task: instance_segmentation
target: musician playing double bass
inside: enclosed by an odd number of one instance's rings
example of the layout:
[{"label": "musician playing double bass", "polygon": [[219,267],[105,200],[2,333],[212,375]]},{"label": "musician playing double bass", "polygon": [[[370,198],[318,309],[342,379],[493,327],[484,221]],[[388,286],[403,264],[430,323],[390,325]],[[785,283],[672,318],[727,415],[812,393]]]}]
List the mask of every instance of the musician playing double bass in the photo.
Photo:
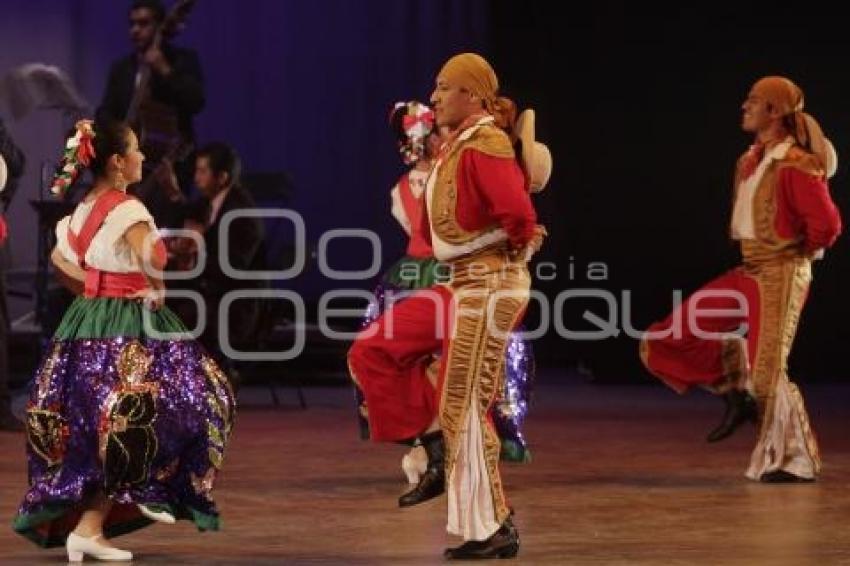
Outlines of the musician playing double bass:
[{"label": "musician playing double bass", "polygon": [[[105,92],[97,114],[98,119],[127,120],[140,135],[140,145],[147,158],[147,179],[143,179],[137,192],[155,218],[157,225],[171,227],[182,225],[182,218],[173,216],[179,208],[172,204],[182,199],[180,187],[189,187],[193,168],[189,153],[180,148],[191,148],[194,141],[193,117],[203,109],[205,101],[201,66],[196,51],[171,45],[162,29],[186,14],[193,3],[185,1],[175,3],[175,7],[169,14],[160,0],[134,0],[129,11],[129,36],[134,48],[132,53],[115,61],[111,67]],[[184,14],[175,14],[181,8]],[[169,29],[171,35],[177,30]]]}]

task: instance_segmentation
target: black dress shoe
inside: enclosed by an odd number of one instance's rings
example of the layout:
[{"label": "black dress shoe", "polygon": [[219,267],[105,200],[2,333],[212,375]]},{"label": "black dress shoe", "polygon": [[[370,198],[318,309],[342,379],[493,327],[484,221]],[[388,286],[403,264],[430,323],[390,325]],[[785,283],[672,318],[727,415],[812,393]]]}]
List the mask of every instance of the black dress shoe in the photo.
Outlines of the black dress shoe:
[{"label": "black dress shoe", "polygon": [[758,411],[755,399],[747,391],[738,391],[734,390],[725,394],[723,398],[726,404],[726,409],[722,421],[715,429],[711,431],[707,438],[707,442],[716,442],[724,439],[732,435],[739,426],[748,421],[753,423],[757,422],[758,416]]},{"label": "black dress shoe", "polygon": [[783,470],[777,470],[775,471],[766,473],[761,475],[759,479],[761,482],[768,483],[810,483],[815,481],[814,478],[804,478]]},{"label": "black dress shoe", "polygon": [[412,489],[400,497],[398,502],[400,507],[407,507],[424,502],[440,495],[445,492],[444,442],[441,430],[424,435],[421,439],[422,444],[428,457],[428,464],[425,473],[421,476],[417,485]]},{"label": "black dress shoe", "polygon": [[22,422],[15,417],[11,412],[0,412],[0,431],[13,432],[23,432],[25,428]]},{"label": "black dress shoe", "polygon": [[422,503],[439,496],[445,492],[445,474],[443,469],[437,470],[428,467],[425,473],[421,476],[417,485],[399,498],[399,507],[407,507]]},{"label": "black dress shoe", "polygon": [[499,559],[514,558],[518,553],[520,542],[517,530],[509,517],[491,537],[484,541],[468,541],[458,547],[446,549],[443,557],[448,560],[462,560]]}]

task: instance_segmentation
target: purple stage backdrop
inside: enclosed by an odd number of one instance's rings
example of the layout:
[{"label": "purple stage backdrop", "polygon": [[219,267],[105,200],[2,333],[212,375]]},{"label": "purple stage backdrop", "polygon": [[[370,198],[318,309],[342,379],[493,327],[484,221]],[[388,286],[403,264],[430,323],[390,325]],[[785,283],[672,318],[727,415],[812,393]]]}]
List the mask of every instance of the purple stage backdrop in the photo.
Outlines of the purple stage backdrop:
[{"label": "purple stage backdrop", "polygon": [[[303,0],[198,0],[186,30],[174,43],[197,50],[204,70],[207,103],[196,121],[199,142],[220,139],[233,144],[243,156],[246,171],[285,171],[291,178],[294,190],[290,206],[305,218],[308,242],[316,242],[324,231],[334,228],[368,227],[377,231],[386,243],[382,257],[389,261],[402,251],[402,238],[389,213],[389,189],[402,169],[386,125],[389,107],[395,100],[429,96],[435,72],[446,57],[461,50],[486,51],[488,11],[486,1]],[[0,73],[25,62],[43,62],[65,69],[94,108],[100,102],[111,60],[130,52],[126,17],[130,2],[115,0],[6,0],[0,22]],[[3,113],[8,126],[29,157],[29,168],[10,212],[12,269],[32,269],[35,262],[35,216],[27,200],[37,197],[40,163],[59,157],[63,121],[56,111],[41,110],[18,121]],[[341,244],[330,247],[335,269],[365,267],[368,262],[367,246]],[[313,292],[336,285],[313,274],[289,285]],[[367,289],[371,281],[349,285]]]}]

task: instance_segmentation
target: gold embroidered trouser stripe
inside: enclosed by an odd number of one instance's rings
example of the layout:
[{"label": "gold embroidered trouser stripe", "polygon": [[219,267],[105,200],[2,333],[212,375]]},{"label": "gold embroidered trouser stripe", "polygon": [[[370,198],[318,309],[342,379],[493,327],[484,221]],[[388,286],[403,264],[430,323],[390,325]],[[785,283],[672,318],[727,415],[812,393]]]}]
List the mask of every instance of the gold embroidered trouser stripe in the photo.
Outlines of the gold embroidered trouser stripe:
[{"label": "gold embroidered trouser stripe", "polygon": [[492,251],[452,263],[453,275],[450,285],[454,295],[453,326],[454,331],[445,363],[444,379],[440,403],[440,422],[446,442],[446,468],[450,484],[469,410],[475,408],[483,433],[484,455],[497,523],[502,524],[509,514],[498,467],[500,448],[498,435],[487,418],[488,410],[502,386],[504,357],[508,336],[527,306],[530,283],[530,278],[525,263],[513,261],[504,251]]},{"label": "gold embroidered trouser stripe", "polygon": [[787,363],[811,278],[811,263],[808,258],[799,258],[744,265],[748,273],[757,280],[760,292],[760,304],[759,335],[755,357],[751,369],[750,377],[752,390],[760,408],[761,421],[759,434],[760,446],[774,418],[775,401],[779,380],[784,380],[788,383],[804,437],[807,451],[813,460],[817,472],[820,468],[819,450],[799,390],[789,381]]}]

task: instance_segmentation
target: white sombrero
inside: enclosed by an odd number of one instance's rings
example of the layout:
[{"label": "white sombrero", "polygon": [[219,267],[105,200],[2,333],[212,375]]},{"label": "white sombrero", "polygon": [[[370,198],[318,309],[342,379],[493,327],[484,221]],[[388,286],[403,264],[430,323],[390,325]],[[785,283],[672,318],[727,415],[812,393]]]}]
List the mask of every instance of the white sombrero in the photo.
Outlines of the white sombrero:
[{"label": "white sombrero", "polygon": [[4,158],[0,154],[0,193],[4,190],[6,186],[8,177],[8,169]]}]

